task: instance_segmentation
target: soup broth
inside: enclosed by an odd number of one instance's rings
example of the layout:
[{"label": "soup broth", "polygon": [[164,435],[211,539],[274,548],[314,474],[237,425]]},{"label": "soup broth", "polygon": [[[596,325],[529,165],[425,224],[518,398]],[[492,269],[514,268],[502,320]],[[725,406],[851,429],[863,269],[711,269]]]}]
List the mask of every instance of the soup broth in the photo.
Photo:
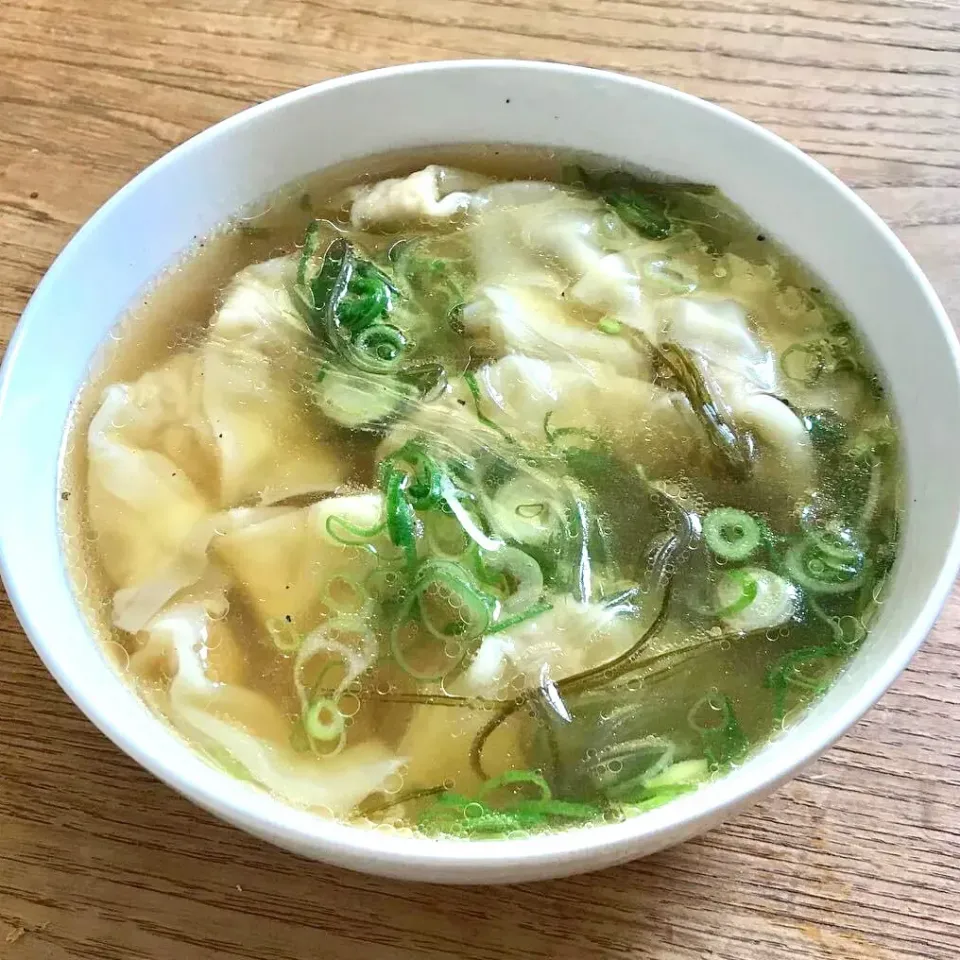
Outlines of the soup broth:
[{"label": "soup broth", "polygon": [[356,823],[460,837],[516,836],[633,816],[688,793],[740,763],[816,698],[864,641],[897,552],[900,472],[896,427],[880,379],[848,316],[817,281],[711,186],[658,181],[537,151],[492,148],[379,158],[327,172],[268,199],[203,242],[118,325],[81,394],[65,442],[61,499],[65,551],[87,618],[141,697],[211,762],[297,806]]}]

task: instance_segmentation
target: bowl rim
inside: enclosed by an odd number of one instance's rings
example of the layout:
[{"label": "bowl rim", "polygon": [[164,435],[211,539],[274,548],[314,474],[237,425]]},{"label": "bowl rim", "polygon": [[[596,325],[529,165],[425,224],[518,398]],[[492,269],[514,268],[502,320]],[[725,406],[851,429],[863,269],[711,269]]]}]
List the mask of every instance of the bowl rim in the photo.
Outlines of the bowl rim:
[{"label": "bowl rim", "polygon": [[[251,809],[228,790],[208,790],[125,732],[120,713],[78,689],[65,658],[51,654],[22,596],[4,537],[0,532],[0,573],[19,621],[44,664],[70,698],[105,735],[143,767],[208,811],[278,845],[357,869],[387,875],[470,882],[559,875],[631,857],[630,847],[643,847],[646,853],[686,838],[775,789],[834,743],[876,702],[900,674],[932,628],[960,568],[960,526],[954,525],[945,561],[912,625],[898,640],[892,654],[874,668],[863,685],[805,737],[802,751],[773,751],[762,767],[749,765],[659,809],[622,821],[519,839],[469,841],[396,836],[312,817],[317,829],[306,830],[299,816],[268,818]],[[951,324],[933,288],[905,247],[875,212],[834,174],[783,138],[721,106],[656,82],[607,70],[544,61],[503,59],[461,59],[397,65],[331,78],[255,104],[199,132],[154,161],[108,199],[73,236],[44,275],[20,318],[0,367],[0,417],[5,409],[22,338],[42,316],[32,309],[42,292],[56,284],[74,248],[149,178],[239,126],[338,88],[416,73],[438,75],[458,71],[503,71],[564,74],[630,85],[636,90],[696,106],[729,124],[739,126],[788,153],[834,187],[885,242],[922,295],[950,353],[956,379],[960,382],[960,350]],[[221,773],[223,787],[237,783],[227,773]]]}]

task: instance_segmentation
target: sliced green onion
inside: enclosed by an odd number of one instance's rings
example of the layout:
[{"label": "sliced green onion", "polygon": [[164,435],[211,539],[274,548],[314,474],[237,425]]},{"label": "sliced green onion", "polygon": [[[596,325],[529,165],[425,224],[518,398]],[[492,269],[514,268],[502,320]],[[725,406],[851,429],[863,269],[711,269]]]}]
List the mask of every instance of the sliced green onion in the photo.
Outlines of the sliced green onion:
[{"label": "sliced green onion", "polygon": [[618,335],[622,330],[622,323],[614,318],[610,317],[603,317],[598,324],[598,330],[603,333],[611,336]]},{"label": "sliced green onion", "polygon": [[440,482],[440,491],[444,502],[452,514],[457,518],[466,534],[480,547],[487,550],[497,550],[501,544],[501,542],[487,535],[476,518],[468,511],[464,507],[460,499],[460,493],[448,476],[443,476]]},{"label": "sliced green onion", "polygon": [[390,324],[377,323],[368,326],[356,335],[353,345],[362,361],[355,364],[360,369],[370,373],[384,374],[396,371],[403,362],[407,343],[406,337],[401,330]]},{"label": "sliced green onion", "polygon": [[338,312],[338,306],[346,294],[356,267],[357,259],[353,246],[341,235],[332,241],[326,252],[314,278],[310,283],[308,302],[313,320],[311,328],[320,339],[326,339],[329,346],[339,351],[349,339],[341,334]]},{"label": "sliced green onion", "polygon": [[870,569],[862,553],[857,560],[849,562],[821,552],[817,544],[809,541],[801,541],[790,548],[784,559],[784,572],[802,588],[814,594],[839,594],[848,593],[859,588],[866,580]]},{"label": "sliced green onion", "polygon": [[617,214],[623,222],[647,239],[656,240],[665,239],[672,232],[672,224],[666,213],[666,203],[662,197],[645,195],[638,190],[626,187],[606,191],[602,195],[603,199]]},{"label": "sliced green onion", "polygon": [[[322,691],[336,702],[360,676],[372,666],[378,655],[378,642],[366,618],[359,615],[341,615],[327,620],[307,635],[298,650],[294,663],[293,680],[304,713]],[[329,671],[340,673],[340,679],[331,690],[323,689]],[[318,656],[325,657],[317,676],[309,677],[309,668]]]},{"label": "sliced green onion", "polygon": [[508,809],[520,815],[532,815],[536,817],[553,817],[565,819],[588,821],[598,819],[603,812],[597,807],[590,804],[551,799],[541,800],[519,800]]},{"label": "sliced green onion", "polygon": [[482,395],[475,375],[471,372],[465,372],[463,378],[473,399],[478,420],[486,426],[494,430],[498,433],[509,443],[515,443],[514,438],[509,435],[499,424],[482,413],[481,408]]},{"label": "sliced green onion", "polygon": [[402,633],[407,624],[418,622],[414,618],[415,610],[414,601],[408,600],[403,606],[392,627],[389,640],[391,653],[394,660],[403,671],[416,680],[424,682],[433,682],[441,680],[461,662],[466,652],[462,649],[458,651],[460,655],[455,657],[447,657],[445,649],[443,658],[434,657],[436,664],[428,666],[419,666],[410,659],[411,650],[404,643]]},{"label": "sliced green onion", "polygon": [[391,542],[403,551],[410,569],[414,568],[418,559],[416,542],[421,530],[413,507],[410,503],[405,490],[406,474],[395,469],[388,473],[386,484],[385,498],[386,526]]},{"label": "sliced green onion", "polygon": [[422,812],[419,819],[421,825],[426,821],[441,818],[448,818],[455,815],[459,812],[462,816],[463,809],[470,803],[470,799],[449,789],[437,797],[436,801]]},{"label": "sliced green onion", "polygon": [[387,598],[394,598],[405,589],[406,575],[404,570],[405,562],[401,561],[398,565],[392,562],[385,562],[381,559],[377,567],[369,572],[363,580],[363,586],[367,593],[381,601]]},{"label": "sliced green onion", "polygon": [[631,814],[637,814],[650,811],[665,805],[679,796],[690,792],[695,789],[695,784],[677,784],[676,786],[661,788],[652,794],[641,799],[624,804],[624,809]]},{"label": "sliced green onion", "polygon": [[857,648],[866,637],[867,629],[862,620],[852,615],[836,616],[829,614],[815,598],[811,597],[808,602],[813,614],[829,627],[834,636],[834,642],[838,645],[838,649],[852,650]]},{"label": "sliced green onion", "polygon": [[[479,589],[462,566],[452,561],[433,559],[424,562],[417,571],[416,581],[393,624],[390,635],[390,649],[397,664],[413,678],[424,681],[439,681],[458,665],[468,653],[468,644],[482,636],[489,626],[495,601]],[[415,622],[416,612],[422,627],[431,638],[425,646],[420,635],[411,646],[423,648],[437,665],[419,666],[411,661],[411,648],[403,643],[402,632],[407,625]],[[439,622],[426,594],[434,586],[440,599],[456,617],[451,616],[446,622]],[[436,657],[437,641],[454,645],[455,651],[452,655],[445,645],[441,649],[442,657]]]},{"label": "sliced green onion", "polygon": [[658,790],[665,787],[672,787],[684,785],[696,785],[709,777],[708,761],[703,758],[676,761],[658,775],[647,780],[646,785],[647,790]]},{"label": "sliced green onion", "polygon": [[[711,767],[718,768],[739,761],[749,749],[749,742],[738,721],[731,701],[726,695],[711,693],[700,699],[688,712],[688,722],[691,728],[699,734],[703,744],[704,753]],[[703,709],[706,705],[711,711],[711,715],[704,716]],[[701,723],[701,718],[707,721]]]},{"label": "sliced green onion", "polygon": [[783,657],[768,671],[763,684],[772,690],[774,701],[773,708],[774,718],[781,723],[786,715],[786,698],[790,686],[796,686],[809,690],[813,697],[821,695],[829,685],[829,678],[824,678],[816,682],[807,679],[800,672],[801,667],[816,663],[821,664],[838,656],[838,650],[834,644],[801,648],[790,652]]},{"label": "sliced green onion", "polygon": [[435,585],[443,593],[449,594],[451,600],[455,601],[458,609],[458,631],[454,634],[441,628],[438,632],[445,636],[457,635],[461,640],[473,640],[484,634],[489,626],[490,617],[496,601],[479,589],[462,566],[454,561],[434,559],[425,562],[418,571],[414,593],[421,598],[421,615],[427,626],[422,598],[425,592]]},{"label": "sliced green onion", "polygon": [[457,834],[472,835],[500,834],[525,831],[527,827],[523,820],[511,814],[503,812],[490,812],[471,818],[467,818],[459,823],[456,832]]},{"label": "sliced green onion", "polygon": [[717,586],[717,595],[721,605],[716,615],[722,619],[739,614],[756,601],[758,590],[757,580],[744,570],[731,570],[724,574]]},{"label": "sliced green onion", "polygon": [[611,800],[623,800],[644,790],[648,780],[656,778],[672,764],[676,751],[676,743],[666,738],[650,735],[639,739],[620,743],[599,753],[592,774],[598,785]]},{"label": "sliced green onion", "polygon": [[565,508],[558,491],[547,482],[530,475],[523,474],[502,485],[486,507],[493,528],[506,539],[533,546],[544,545],[562,529]]},{"label": "sliced green onion", "polygon": [[307,229],[299,263],[295,290],[305,309],[305,319],[312,333],[322,340],[327,334],[327,317],[338,281],[352,270],[352,250],[342,237],[335,238],[321,258],[317,259],[321,240],[319,221],[314,221]]},{"label": "sliced green onion", "polygon": [[342,737],[345,729],[345,719],[338,706],[332,699],[320,697],[312,701],[305,710],[303,721],[305,731],[312,739],[323,742],[330,742]]},{"label": "sliced green onion", "polygon": [[391,305],[391,286],[385,276],[369,261],[357,260],[353,273],[340,300],[336,305],[337,320],[341,326],[359,333],[389,312]]},{"label": "sliced green onion", "polygon": [[285,654],[296,652],[303,643],[304,637],[295,628],[292,623],[282,618],[270,618],[265,622],[266,629],[277,650]]},{"label": "sliced green onion", "polygon": [[852,531],[836,523],[829,523],[822,532],[811,531],[808,536],[814,549],[823,557],[845,565],[859,566],[863,562],[865,553],[856,534]]},{"label": "sliced green onion", "polygon": [[299,288],[307,289],[309,281],[312,279],[315,268],[315,259],[320,243],[320,221],[314,221],[309,224],[306,232],[297,271],[296,283]]},{"label": "sliced green onion", "polygon": [[345,427],[354,429],[382,421],[396,413],[399,407],[411,398],[411,390],[391,377],[371,378],[334,368],[326,371],[322,380],[313,387],[313,396],[317,406],[327,417]]},{"label": "sliced green onion", "polygon": [[540,599],[544,585],[543,574],[539,564],[530,555],[515,547],[502,546],[493,551],[481,550],[479,556],[482,567],[508,575],[514,581],[515,587],[509,596],[502,600],[502,616],[513,617],[524,612]]},{"label": "sliced green onion", "polygon": [[749,558],[761,544],[762,532],[759,523],[749,514],[743,511],[731,508],[718,508],[709,512],[703,519],[703,534],[709,549],[718,557],[731,562],[740,562]]},{"label": "sliced green onion", "polygon": [[[351,578],[338,574],[330,579],[325,586],[322,597],[324,604],[330,609],[339,613],[356,613],[360,611],[368,599],[368,595],[363,586]],[[345,589],[348,597],[341,596]]]},{"label": "sliced green onion", "polygon": [[331,514],[325,521],[325,531],[332,540],[344,546],[366,546],[369,541],[383,533],[386,528],[386,522],[382,521],[373,527],[364,528],[343,517]]},{"label": "sliced green onion", "polygon": [[727,572],[718,584],[717,591],[718,601],[726,606],[717,612],[717,616],[724,621],[728,628],[744,633],[760,630],[767,630],[787,622],[795,615],[799,598],[797,589],[794,584],[769,570],[758,567],[747,567]]},{"label": "sliced green onion", "polygon": [[543,614],[553,609],[553,604],[545,601],[534,604],[521,613],[510,617],[498,619],[487,631],[487,635],[490,635],[511,629],[521,623],[525,622]]},{"label": "sliced green onion", "polygon": [[457,519],[448,513],[438,510],[430,513],[423,518],[425,534],[425,539],[431,553],[446,559],[458,559],[468,550],[472,542],[468,537]]},{"label": "sliced green onion", "polygon": [[780,357],[780,367],[786,378],[811,386],[815,385],[827,370],[828,364],[822,345],[819,341],[804,343],[796,343],[789,347]]},{"label": "sliced green onion", "polygon": [[600,819],[603,813],[600,808],[591,804],[553,799],[545,780],[540,775],[524,771],[511,772],[488,782],[479,794],[481,798],[506,783],[529,783],[542,792],[540,799],[519,799],[503,806],[492,807],[482,799],[474,800],[452,792],[445,793],[419,815],[418,826],[426,832],[465,836],[523,835],[532,831],[547,829],[558,820],[587,822]]},{"label": "sliced green onion", "polygon": [[414,508],[418,510],[428,510],[438,505],[441,500],[441,481],[445,473],[436,460],[430,456],[416,442],[410,441],[381,462],[379,472],[382,486],[392,471],[407,474],[403,485],[407,496]]}]

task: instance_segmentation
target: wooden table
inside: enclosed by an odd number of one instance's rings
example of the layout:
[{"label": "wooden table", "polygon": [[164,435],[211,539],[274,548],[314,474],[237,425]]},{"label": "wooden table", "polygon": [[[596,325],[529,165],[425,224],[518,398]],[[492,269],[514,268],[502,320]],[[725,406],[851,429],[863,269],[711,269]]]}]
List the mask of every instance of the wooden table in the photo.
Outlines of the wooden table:
[{"label": "wooden table", "polygon": [[[599,875],[511,889],[443,889],[374,880],[321,866],[275,850],[209,818],[133,764],[84,720],[45,672],[3,598],[0,617],[0,959],[145,958],[156,960],[411,958],[656,958],[660,960],[953,960],[960,955],[960,694],[956,664],[960,598],[955,598],[922,653],[880,705],[820,763],[752,812],[684,847]],[[7,0],[0,8],[0,333],[5,343],[36,282],[75,229],[130,176],[186,137],[256,101],[325,77],[383,64],[469,56],[537,57],[613,68],[660,80],[721,103],[783,134],[835,170],[896,228],[955,314],[960,297],[960,0],[165,0]]]}]

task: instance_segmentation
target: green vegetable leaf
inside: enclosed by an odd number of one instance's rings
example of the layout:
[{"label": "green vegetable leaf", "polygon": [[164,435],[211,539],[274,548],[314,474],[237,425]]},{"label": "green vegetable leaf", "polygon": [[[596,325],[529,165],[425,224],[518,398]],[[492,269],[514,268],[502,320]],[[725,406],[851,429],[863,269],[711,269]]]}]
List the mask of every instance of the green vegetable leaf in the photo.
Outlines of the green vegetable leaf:
[{"label": "green vegetable leaf", "polygon": [[666,212],[666,203],[662,197],[645,195],[637,190],[607,192],[602,195],[604,200],[626,224],[648,239],[655,240],[665,239],[672,232],[672,224]]}]

